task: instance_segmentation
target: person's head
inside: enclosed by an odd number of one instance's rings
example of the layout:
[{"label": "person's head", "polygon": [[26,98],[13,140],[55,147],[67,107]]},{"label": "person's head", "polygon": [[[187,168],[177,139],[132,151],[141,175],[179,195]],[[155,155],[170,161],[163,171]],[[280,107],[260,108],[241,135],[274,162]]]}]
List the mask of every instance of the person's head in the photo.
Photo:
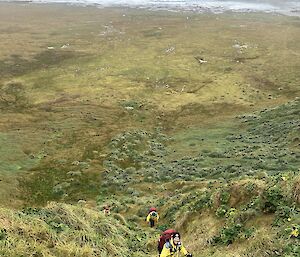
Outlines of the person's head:
[{"label": "person's head", "polygon": [[173,242],[175,245],[179,244],[181,240],[180,239],[180,234],[177,232],[176,232],[172,235],[173,241]]}]

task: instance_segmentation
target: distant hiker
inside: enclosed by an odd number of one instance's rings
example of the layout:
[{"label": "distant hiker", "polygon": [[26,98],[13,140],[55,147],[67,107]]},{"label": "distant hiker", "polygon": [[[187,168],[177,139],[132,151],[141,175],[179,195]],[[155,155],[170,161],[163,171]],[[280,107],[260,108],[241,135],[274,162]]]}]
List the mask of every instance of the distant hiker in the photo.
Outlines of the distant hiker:
[{"label": "distant hiker", "polygon": [[150,227],[154,227],[156,221],[157,223],[159,219],[159,216],[156,208],[155,207],[151,207],[153,208],[150,208],[148,214],[146,218],[146,221],[149,222]]},{"label": "distant hiker", "polygon": [[103,212],[105,216],[109,216],[110,214],[110,208],[107,204],[105,207],[104,205]]},{"label": "distant hiker", "polygon": [[171,239],[165,243],[160,255],[160,257],[177,257],[181,256],[192,257],[192,254],[188,253],[188,252],[183,245],[180,239],[180,234],[177,232],[176,232],[171,235]]},{"label": "distant hiker", "polygon": [[293,229],[290,235],[291,237],[296,238],[299,236],[299,231],[297,227],[295,226],[293,226],[292,229]]}]

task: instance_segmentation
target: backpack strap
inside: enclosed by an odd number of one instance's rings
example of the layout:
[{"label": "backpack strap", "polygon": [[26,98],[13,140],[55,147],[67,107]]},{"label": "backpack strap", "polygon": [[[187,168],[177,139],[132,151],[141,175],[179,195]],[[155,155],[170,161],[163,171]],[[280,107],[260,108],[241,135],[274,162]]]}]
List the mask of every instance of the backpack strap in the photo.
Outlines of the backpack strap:
[{"label": "backpack strap", "polygon": [[173,253],[174,251],[174,249],[171,243],[169,242],[171,241],[167,241],[165,244],[166,248],[170,250],[170,253]]}]

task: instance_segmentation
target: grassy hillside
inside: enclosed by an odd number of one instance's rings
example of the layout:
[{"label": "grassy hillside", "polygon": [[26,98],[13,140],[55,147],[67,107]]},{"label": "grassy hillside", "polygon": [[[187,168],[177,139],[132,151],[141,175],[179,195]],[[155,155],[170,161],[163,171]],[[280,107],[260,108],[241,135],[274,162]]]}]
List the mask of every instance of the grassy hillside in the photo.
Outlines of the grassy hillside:
[{"label": "grassy hillside", "polygon": [[[184,232],[188,247],[198,256],[231,256],[297,256],[299,252],[299,194],[299,115],[300,109],[299,101],[292,101],[284,105],[237,117],[233,127],[227,126],[225,130],[218,128],[208,130],[205,136],[199,133],[198,138],[201,142],[211,140],[208,149],[194,143],[195,138],[185,134],[185,138],[192,138],[190,154],[180,159],[174,159],[174,149],[181,137],[168,138],[158,133],[135,132],[123,134],[112,141],[113,150],[109,160],[104,186],[109,190],[115,189],[116,196],[112,202],[102,197],[98,198],[98,204],[108,203],[113,207],[113,211],[128,215],[134,220],[142,223],[148,206],[153,205],[158,206],[161,212],[162,223],[159,229],[174,227]],[[144,144],[144,149],[131,142],[141,141],[146,137],[151,144]],[[197,146],[199,153],[195,154]],[[126,162],[127,168],[122,167]],[[115,147],[119,145],[127,147]]]},{"label": "grassy hillside", "polygon": [[[27,208],[20,211],[1,209],[1,228],[0,251],[3,256],[17,256],[20,252],[28,256],[92,256],[96,254],[103,256],[150,256],[155,255],[155,243],[160,231],[166,228],[173,227],[181,231],[187,247],[196,256],[298,256],[300,247],[298,235],[300,219],[299,198],[300,189],[299,166],[299,101],[293,101],[275,108],[265,109],[256,113],[239,116],[233,128],[227,127],[225,131],[229,136],[216,132],[219,128],[212,130],[212,135],[207,134],[204,140],[220,141],[225,140],[229,142],[218,148],[203,149],[199,146],[199,156],[195,156],[195,148],[184,159],[175,159],[174,150],[182,137],[168,138],[158,130],[153,133],[140,131],[128,132],[117,137],[110,142],[112,152],[103,164],[108,166],[97,202],[97,208],[83,208],[82,205],[89,205],[83,201],[76,206],[52,203],[42,208]],[[154,230],[147,228],[144,219],[149,205],[155,205],[160,209],[161,220],[158,228]],[[101,214],[102,205],[111,205],[112,215],[108,217]],[[271,160],[263,165],[262,159]],[[244,165],[234,165],[235,161]],[[255,140],[252,138],[255,129]],[[228,159],[232,165],[227,165]],[[236,127],[242,128],[237,131]]]},{"label": "grassy hillside", "polygon": [[[299,256],[299,245],[297,231],[299,227],[300,110],[299,91],[300,43],[299,18],[257,13],[198,14],[111,8],[99,9],[92,7],[0,3],[0,202],[0,256],[156,256],[156,241],[162,229],[174,227],[181,231],[186,246],[197,256]],[[158,206],[162,220],[157,228],[149,229],[144,220],[149,206]],[[111,206],[112,216],[102,216],[102,209],[106,204]]]},{"label": "grassy hillside", "polygon": [[148,251],[143,244],[146,234],[138,231],[124,223],[121,216],[116,216],[118,219],[104,216],[101,212],[81,207],[80,205],[76,206],[55,203],[51,203],[43,209],[35,208],[28,208],[21,211],[14,211],[1,208],[0,224],[1,228],[0,235],[0,250],[1,256],[58,256],[118,256],[122,257],[129,256],[141,256]]}]

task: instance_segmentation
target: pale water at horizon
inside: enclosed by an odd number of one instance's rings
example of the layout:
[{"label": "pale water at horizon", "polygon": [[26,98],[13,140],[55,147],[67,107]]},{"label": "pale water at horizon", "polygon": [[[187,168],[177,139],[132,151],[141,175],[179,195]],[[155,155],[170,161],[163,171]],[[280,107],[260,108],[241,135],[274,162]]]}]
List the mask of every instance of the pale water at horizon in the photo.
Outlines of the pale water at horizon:
[{"label": "pale water at horizon", "polygon": [[[300,12],[300,0],[28,0],[28,2],[39,3],[65,3],[81,5],[95,5],[100,7],[115,6],[124,6],[146,8],[157,9],[182,10],[202,12],[207,11],[215,12],[234,11],[248,11],[246,12],[256,11],[282,13],[290,15],[295,15],[299,16]],[[0,0],[3,2],[24,2],[24,0]]]}]

